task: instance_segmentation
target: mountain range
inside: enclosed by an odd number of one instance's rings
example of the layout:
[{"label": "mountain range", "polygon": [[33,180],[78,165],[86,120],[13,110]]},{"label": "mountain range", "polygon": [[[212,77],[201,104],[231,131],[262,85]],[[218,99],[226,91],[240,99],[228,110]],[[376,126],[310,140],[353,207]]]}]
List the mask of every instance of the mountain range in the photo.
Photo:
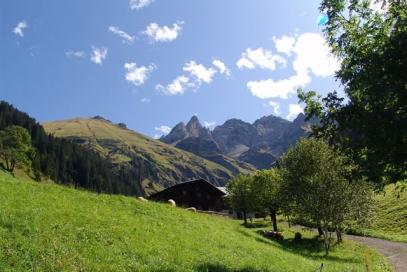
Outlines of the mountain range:
[{"label": "mountain range", "polygon": [[305,121],[305,114],[299,114],[293,122],[272,115],[262,117],[251,124],[238,119],[232,119],[228,120],[222,125],[215,127],[212,131],[202,125],[197,117],[193,116],[187,124],[180,122],[172,129],[168,135],[161,137],[161,141],[210,160],[222,165],[227,168],[229,161],[233,160],[239,164],[245,163],[252,166],[257,169],[270,168],[275,161],[293,144],[299,139],[307,136],[311,130],[311,126],[316,121]]},{"label": "mountain range", "polygon": [[227,120],[224,124],[210,130],[202,125],[196,116],[192,117],[188,123],[181,122],[174,127],[169,134],[157,140],[128,129],[124,123],[115,124],[110,121],[99,116],[91,118],[79,118],[68,120],[50,122],[42,124],[47,133],[60,138],[64,138],[93,150],[109,161],[119,170],[122,168],[131,169],[131,182],[136,184],[145,196],[175,184],[187,180],[197,178],[203,178],[217,186],[224,186],[229,179],[239,174],[246,174],[258,169],[268,168],[293,144],[301,137],[305,137],[309,134],[311,123],[305,120],[305,115],[301,114],[292,122],[272,115],[263,117],[257,120],[252,124],[236,119]]}]

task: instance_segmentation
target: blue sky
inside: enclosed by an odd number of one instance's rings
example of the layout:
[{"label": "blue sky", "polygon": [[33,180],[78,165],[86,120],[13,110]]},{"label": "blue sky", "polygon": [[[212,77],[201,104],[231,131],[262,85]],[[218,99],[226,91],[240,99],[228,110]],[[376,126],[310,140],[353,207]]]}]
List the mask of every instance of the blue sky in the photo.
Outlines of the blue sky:
[{"label": "blue sky", "polygon": [[314,90],[322,94],[340,87],[332,76],[339,62],[330,55],[317,22],[319,0],[276,1],[266,0],[110,0],[73,0],[69,1],[31,0],[5,0],[0,2],[0,99],[8,101],[42,122],[56,120],[100,115],[115,122],[124,122],[131,128],[150,136],[158,136],[180,121],[188,121],[193,113],[208,125],[221,124],[229,118],[237,118],[250,122],[262,116],[273,114],[292,120],[301,110],[295,91],[298,87]]}]

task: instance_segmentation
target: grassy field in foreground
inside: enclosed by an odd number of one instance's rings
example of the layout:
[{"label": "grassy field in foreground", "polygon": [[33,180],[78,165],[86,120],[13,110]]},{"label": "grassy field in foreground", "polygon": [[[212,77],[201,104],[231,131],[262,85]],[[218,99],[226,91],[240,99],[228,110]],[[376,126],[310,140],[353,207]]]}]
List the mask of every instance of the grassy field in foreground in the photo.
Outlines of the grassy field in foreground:
[{"label": "grassy field in foreground", "polygon": [[283,231],[286,239],[279,243],[265,239],[258,235],[255,229],[245,229],[238,221],[201,214],[197,214],[163,204],[141,202],[133,198],[121,196],[99,195],[52,184],[38,183],[16,179],[0,171],[0,271],[307,271],[314,272],[324,262],[324,271],[391,271],[387,261],[375,251],[364,246],[349,242],[334,247],[330,257],[323,257],[323,250],[320,243],[312,238],[312,234],[304,232],[304,241],[298,245],[292,242],[293,232]]},{"label": "grassy field in foreground", "polygon": [[407,242],[407,190],[402,191],[396,188],[396,185],[392,184],[385,187],[384,191],[376,195],[376,213],[369,228],[365,229],[359,229],[353,230],[354,233],[369,236],[381,238],[396,241]]}]

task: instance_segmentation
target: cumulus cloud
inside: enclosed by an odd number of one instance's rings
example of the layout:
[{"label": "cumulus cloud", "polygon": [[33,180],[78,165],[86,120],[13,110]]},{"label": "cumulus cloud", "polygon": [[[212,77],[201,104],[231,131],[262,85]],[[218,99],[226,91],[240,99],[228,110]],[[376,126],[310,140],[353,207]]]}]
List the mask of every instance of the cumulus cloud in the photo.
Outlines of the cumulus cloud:
[{"label": "cumulus cloud", "polygon": [[303,113],[303,109],[300,105],[296,104],[290,104],[289,107],[289,111],[287,116],[285,117],[289,120],[292,120],[296,118],[299,115],[297,114]]},{"label": "cumulus cloud", "polygon": [[174,79],[171,83],[166,86],[159,84],[156,85],[156,90],[157,90],[166,95],[180,95],[184,93],[187,89],[195,87],[195,85],[187,76],[183,75],[181,75]]},{"label": "cumulus cloud", "polygon": [[14,27],[13,32],[13,33],[17,35],[17,36],[24,37],[24,29],[28,27],[28,25],[26,21],[21,21]]},{"label": "cumulus cloud", "polygon": [[148,36],[152,41],[159,42],[169,42],[175,40],[179,35],[182,29],[183,22],[176,22],[178,23],[174,23],[172,27],[168,26],[161,26],[156,23],[151,23],[151,24],[147,26],[146,30],[142,32],[144,34]]},{"label": "cumulus cloud", "polygon": [[[312,74],[319,77],[325,77],[333,75],[340,67],[340,62],[336,57],[331,54],[330,49],[321,35],[316,33],[304,33],[297,37],[293,37],[273,38],[278,52],[283,52],[288,55],[293,54],[293,59],[292,64],[295,74],[287,78],[278,80],[271,79],[256,81],[248,81],[247,86],[252,94],[262,99],[278,97],[286,100],[290,95],[295,94],[297,89],[305,86],[310,83]],[[291,42],[294,38],[294,43]]]},{"label": "cumulus cloud", "polygon": [[121,38],[123,42],[132,43],[134,42],[135,38],[136,37],[132,36],[124,31],[115,26],[109,26],[108,31],[113,33],[117,35]]},{"label": "cumulus cloud", "polygon": [[190,61],[184,64],[183,71],[187,72],[192,76],[200,83],[205,82],[203,83],[208,83],[212,82],[213,78],[213,77],[216,73],[215,69],[211,67],[207,68],[204,65],[196,63],[195,61]]},{"label": "cumulus cloud", "polygon": [[102,65],[103,62],[107,56],[108,50],[106,47],[96,48],[98,47],[92,47],[92,52],[90,58],[90,60],[96,64]]},{"label": "cumulus cloud", "polygon": [[290,54],[294,47],[295,43],[295,37],[285,36],[285,35],[280,38],[273,37],[273,40],[275,44],[276,50],[281,53],[286,53],[284,54],[290,55]]},{"label": "cumulus cloud", "polygon": [[86,57],[86,53],[83,51],[68,51],[64,53],[67,58],[84,58]]},{"label": "cumulus cloud", "polygon": [[218,59],[214,59],[212,63],[218,70],[221,73],[219,74],[223,74],[229,76],[230,76],[230,71],[227,67],[222,61]]},{"label": "cumulus cloud", "polygon": [[280,115],[281,114],[280,109],[280,104],[277,102],[273,101],[269,101],[269,105],[270,105],[272,109],[274,114],[276,115]]},{"label": "cumulus cloud", "polygon": [[171,127],[164,125],[162,125],[158,127],[155,127],[155,130],[161,133],[161,135],[166,135],[170,133],[171,131]]},{"label": "cumulus cloud", "polygon": [[249,81],[247,84],[248,89],[250,90],[253,95],[258,97],[262,99],[271,98],[276,98],[287,99],[291,94],[295,94],[298,88],[303,87],[311,81],[311,78],[306,74],[297,74],[289,78],[275,81],[271,79],[256,81]]},{"label": "cumulus cloud", "polygon": [[236,64],[239,69],[247,68],[248,69],[254,69],[256,66],[265,69],[275,70],[278,65],[286,66],[286,60],[282,57],[278,55],[274,55],[271,51],[266,50],[262,48],[254,49],[248,48],[242,55],[240,59],[238,60]]},{"label": "cumulus cloud", "polygon": [[126,81],[130,82],[131,83],[136,86],[138,86],[143,85],[148,78],[149,74],[155,69],[155,65],[153,64],[152,64],[148,66],[137,66],[137,64],[133,62],[129,63],[125,63],[124,67],[126,71],[125,76]]},{"label": "cumulus cloud", "polygon": [[330,76],[334,74],[340,67],[340,61],[336,57],[331,54],[329,46],[326,43],[324,38],[320,34],[314,33],[304,33],[297,38],[295,46],[293,49],[293,51],[297,56],[293,63],[293,67],[297,73],[306,73],[311,72],[317,76],[324,77]]},{"label": "cumulus cloud", "polygon": [[145,103],[147,103],[151,102],[151,99],[145,97],[141,99],[140,102]]},{"label": "cumulus cloud", "polygon": [[138,10],[148,6],[149,5],[155,1],[153,0],[131,0],[129,1],[130,9],[133,10],[135,9]]}]

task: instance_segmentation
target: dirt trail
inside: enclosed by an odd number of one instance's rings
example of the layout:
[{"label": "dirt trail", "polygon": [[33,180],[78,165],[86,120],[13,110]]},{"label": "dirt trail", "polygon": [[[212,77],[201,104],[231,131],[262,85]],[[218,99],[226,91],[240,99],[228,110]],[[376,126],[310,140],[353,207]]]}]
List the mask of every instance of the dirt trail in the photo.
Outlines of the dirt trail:
[{"label": "dirt trail", "polygon": [[343,235],[346,239],[362,243],[370,247],[377,249],[380,253],[389,258],[393,266],[395,272],[407,272],[407,243],[394,242],[381,239],[366,237],[357,236],[351,235]]}]

